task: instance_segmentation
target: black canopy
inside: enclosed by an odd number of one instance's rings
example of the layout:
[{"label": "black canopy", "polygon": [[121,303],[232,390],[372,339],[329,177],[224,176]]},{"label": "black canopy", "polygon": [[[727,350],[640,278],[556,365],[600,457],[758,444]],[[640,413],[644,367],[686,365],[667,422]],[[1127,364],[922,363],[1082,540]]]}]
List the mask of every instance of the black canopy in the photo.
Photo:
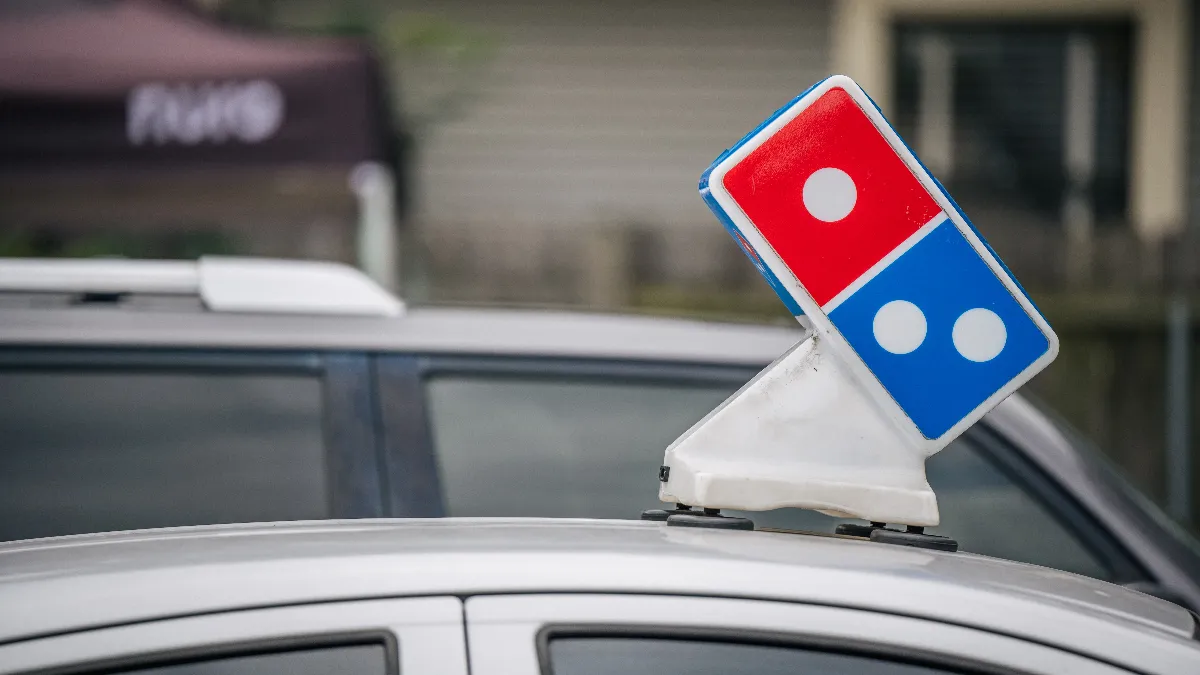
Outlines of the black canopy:
[{"label": "black canopy", "polygon": [[348,165],[363,161],[391,161],[393,139],[379,67],[369,48],[357,40],[268,36],[229,28],[168,0],[113,0],[46,7],[0,18],[0,172],[30,173],[51,170],[215,168],[273,165]]}]

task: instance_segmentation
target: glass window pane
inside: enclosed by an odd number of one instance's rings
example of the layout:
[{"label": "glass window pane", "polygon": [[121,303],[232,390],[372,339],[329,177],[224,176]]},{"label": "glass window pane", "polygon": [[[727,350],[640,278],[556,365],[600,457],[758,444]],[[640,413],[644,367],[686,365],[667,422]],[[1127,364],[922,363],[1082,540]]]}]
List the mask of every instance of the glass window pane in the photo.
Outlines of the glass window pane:
[{"label": "glass window pane", "polygon": [[550,670],[556,675],[726,675],[732,673],[753,673],[757,675],[915,675],[949,672],[926,666],[892,662],[873,657],[815,651],[788,647],[682,639],[581,637],[551,639],[549,647]]},{"label": "glass window pane", "polygon": [[357,675],[382,675],[388,671],[385,647],[381,644],[339,646],[271,653],[236,656],[217,659],[187,662],[141,669],[121,671],[138,675]]},{"label": "glass window pane", "polygon": [[533,516],[635,518],[641,510],[655,505],[657,473],[665,447],[739,387],[735,384],[688,385],[633,381],[442,376],[427,383],[433,432],[449,516]]},{"label": "glass window pane", "polygon": [[0,540],[146,527],[319,518],[328,516],[321,419],[320,381],[315,376],[141,372],[53,372],[0,372]]}]

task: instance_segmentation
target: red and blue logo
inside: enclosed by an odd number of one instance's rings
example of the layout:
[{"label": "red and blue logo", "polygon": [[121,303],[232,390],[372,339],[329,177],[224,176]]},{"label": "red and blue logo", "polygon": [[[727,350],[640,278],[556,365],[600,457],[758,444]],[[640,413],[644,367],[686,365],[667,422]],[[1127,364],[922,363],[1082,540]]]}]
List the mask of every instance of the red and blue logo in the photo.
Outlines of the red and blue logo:
[{"label": "red and blue logo", "polygon": [[705,199],[790,308],[809,314],[822,337],[847,344],[926,439],[939,439],[965,420],[972,421],[1051,361],[1057,350],[1057,338],[1020,287],[857,86],[845,77],[827,80],[789,104],[716,162],[701,185]]}]

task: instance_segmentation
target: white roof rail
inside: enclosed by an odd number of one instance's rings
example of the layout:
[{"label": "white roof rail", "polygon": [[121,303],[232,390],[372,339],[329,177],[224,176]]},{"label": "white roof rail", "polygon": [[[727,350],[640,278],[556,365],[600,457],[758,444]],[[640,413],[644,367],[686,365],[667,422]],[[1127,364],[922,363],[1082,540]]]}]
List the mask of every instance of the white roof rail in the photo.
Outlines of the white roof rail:
[{"label": "white roof rail", "polygon": [[199,296],[206,308],[218,312],[357,315],[362,316],[397,316],[404,312],[404,304],[358,270],[338,262],[210,256],[194,262],[109,259],[24,259],[0,258],[0,292],[95,293],[118,293]]}]

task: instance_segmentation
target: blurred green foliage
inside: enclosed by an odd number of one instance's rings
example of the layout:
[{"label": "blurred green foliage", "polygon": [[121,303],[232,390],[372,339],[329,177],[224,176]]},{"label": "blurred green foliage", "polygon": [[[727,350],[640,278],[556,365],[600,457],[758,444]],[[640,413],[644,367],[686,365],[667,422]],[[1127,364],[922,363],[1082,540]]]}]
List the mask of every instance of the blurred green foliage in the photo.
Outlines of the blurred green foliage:
[{"label": "blurred green foliage", "polygon": [[424,83],[427,90],[419,103],[409,106],[407,120],[419,135],[441,123],[460,118],[463,112],[480,93],[479,85],[488,65],[494,58],[497,48],[496,40],[483,32],[441,16],[426,14],[392,13],[383,21],[378,36],[379,42],[392,63],[411,72],[418,70],[431,71],[437,75]]}]

